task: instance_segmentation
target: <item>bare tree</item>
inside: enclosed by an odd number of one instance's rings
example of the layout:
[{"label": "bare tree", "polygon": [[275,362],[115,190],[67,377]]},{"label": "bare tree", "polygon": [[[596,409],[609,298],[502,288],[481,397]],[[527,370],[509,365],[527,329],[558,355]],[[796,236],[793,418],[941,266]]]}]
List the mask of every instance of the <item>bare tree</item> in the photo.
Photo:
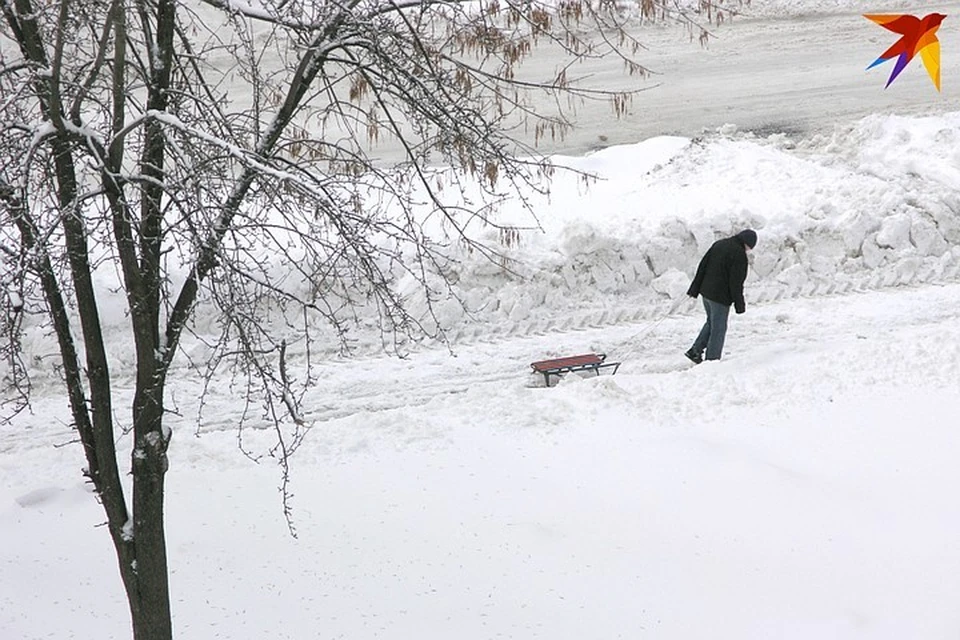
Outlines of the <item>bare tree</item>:
[{"label": "bare tree", "polygon": [[[594,57],[618,61],[628,74],[644,75],[647,70],[633,58],[641,46],[625,28],[632,22],[674,17],[718,22],[718,8],[703,0],[691,7],[692,19],[671,0],[481,0],[469,3],[443,0],[205,0],[192,8],[175,0],[0,0],[4,18],[0,32],[0,284],[7,407],[14,412],[25,405],[30,382],[19,341],[28,314],[42,315],[56,338],[72,420],[86,456],[88,476],[104,508],[138,640],[172,638],[163,514],[170,429],[165,424],[165,384],[194,311],[201,304],[217,307],[221,332],[208,371],[227,362],[259,389],[284,462],[303,434],[297,391],[285,366],[288,344],[308,352],[312,326],[320,319],[342,330],[362,308],[376,311],[389,338],[423,331],[422,318],[412,315],[394,285],[401,273],[416,279],[431,300],[451,242],[493,255],[468,232],[477,225],[497,225],[488,208],[514,182],[541,184],[551,167],[509,133],[525,125],[536,140],[562,134],[569,125],[562,97],[610,99],[615,116],[624,112],[632,91],[605,91],[576,81],[574,63]],[[117,417],[115,388],[98,297],[103,292],[97,274],[114,271],[125,294],[137,376],[129,421]],[[455,166],[485,194],[477,207],[451,206],[438,188],[431,166]],[[524,77],[522,62],[540,46],[561,51],[567,60],[548,79]],[[127,423],[132,430],[132,501],[125,494],[114,442]],[[400,152],[399,161],[386,167],[371,160],[371,142],[388,139]],[[544,92],[557,98],[557,110],[537,114],[530,95]],[[429,234],[424,225],[438,218],[449,232],[447,239]]]}]

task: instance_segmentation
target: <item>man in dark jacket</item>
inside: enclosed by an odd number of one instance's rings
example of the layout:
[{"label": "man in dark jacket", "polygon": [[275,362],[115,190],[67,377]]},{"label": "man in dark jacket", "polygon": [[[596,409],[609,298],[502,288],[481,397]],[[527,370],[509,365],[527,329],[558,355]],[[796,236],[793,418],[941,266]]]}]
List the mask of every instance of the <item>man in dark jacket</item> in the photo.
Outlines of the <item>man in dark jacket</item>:
[{"label": "man in dark jacket", "polygon": [[705,360],[720,360],[726,332],[730,306],[734,305],[737,315],[745,312],[743,285],[747,275],[747,252],[757,244],[757,233],[747,228],[736,235],[715,242],[703,257],[687,294],[692,297],[702,296],[707,318],[705,323],[693,345],[684,355],[698,365],[703,359],[706,350]]}]

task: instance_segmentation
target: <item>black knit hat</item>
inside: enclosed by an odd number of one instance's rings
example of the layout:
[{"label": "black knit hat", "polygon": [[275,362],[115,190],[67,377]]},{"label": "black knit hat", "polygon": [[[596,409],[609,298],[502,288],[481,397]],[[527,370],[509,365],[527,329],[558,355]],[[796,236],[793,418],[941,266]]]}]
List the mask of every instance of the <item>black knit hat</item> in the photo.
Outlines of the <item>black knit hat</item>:
[{"label": "black knit hat", "polygon": [[757,240],[757,236],[756,232],[750,229],[746,229],[738,233],[736,236],[739,239],[747,246],[752,249],[756,246]]}]

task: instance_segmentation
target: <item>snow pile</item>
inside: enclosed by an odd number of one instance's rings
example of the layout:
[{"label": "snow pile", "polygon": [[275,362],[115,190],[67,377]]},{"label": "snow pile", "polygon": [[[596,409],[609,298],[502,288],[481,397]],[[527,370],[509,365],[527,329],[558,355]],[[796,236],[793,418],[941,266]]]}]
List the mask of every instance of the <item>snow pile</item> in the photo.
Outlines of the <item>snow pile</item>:
[{"label": "snow pile", "polygon": [[[550,199],[532,199],[542,230],[521,231],[519,242],[496,247],[512,260],[503,266],[466,253],[455,268],[458,285],[470,313],[465,315],[454,305],[443,306],[440,320],[450,328],[473,320],[488,323],[537,323],[558,315],[636,308],[657,309],[682,297],[702,253],[716,240],[750,226],[758,231],[760,241],[751,258],[747,303],[820,292],[880,287],[955,278],[960,262],[960,151],[960,114],[921,118],[874,115],[830,135],[794,141],[779,133],[763,139],[728,128],[700,139],[658,137],[638,144],[605,149],[582,158],[554,157],[556,164],[597,175],[601,180],[588,186],[576,179],[556,180]],[[503,220],[523,221],[518,201],[504,206]]]},{"label": "snow pile", "polygon": [[[472,232],[506,258],[494,262],[453,242],[448,248],[453,259],[442,268],[456,286],[446,298],[435,299],[431,315],[422,288],[409,278],[394,283],[413,311],[430,329],[435,318],[455,343],[482,334],[522,334],[655,317],[680,304],[701,255],[714,241],[750,226],[760,234],[747,283],[747,306],[781,298],[954,279],[960,266],[960,112],[932,117],[871,116],[829,134],[794,141],[779,133],[762,139],[729,126],[701,138],[657,137],[636,144],[611,147],[583,157],[554,156],[556,165],[597,176],[598,180],[585,182],[581,173],[557,170],[549,198],[525,192],[540,228],[515,196],[500,207],[498,221],[525,227],[517,235],[473,227]],[[111,269],[102,271],[99,299],[107,322],[113,375],[123,381],[133,376],[133,353],[122,308],[123,294]],[[25,350],[34,366],[34,383],[60,384],[54,369],[41,363],[57,361],[55,344],[46,326],[34,325],[26,329]],[[348,338],[359,353],[380,350],[382,337],[373,310],[362,310]],[[200,304],[191,330],[210,342],[220,327],[212,306]],[[332,328],[318,318],[309,328],[319,350],[334,353],[340,344]],[[201,340],[185,336],[186,361],[204,365],[211,349]],[[289,285],[305,292],[315,284],[288,277]],[[447,231],[437,224],[432,233],[440,240]],[[436,290],[443,291],[438,274],[431,274]]]}]

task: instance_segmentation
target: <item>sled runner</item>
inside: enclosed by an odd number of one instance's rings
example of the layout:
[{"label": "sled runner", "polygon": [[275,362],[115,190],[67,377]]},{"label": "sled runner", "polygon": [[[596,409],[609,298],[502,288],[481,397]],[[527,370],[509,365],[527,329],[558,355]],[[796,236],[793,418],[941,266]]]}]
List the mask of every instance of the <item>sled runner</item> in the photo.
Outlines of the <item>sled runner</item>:
[{"label": "sled runner", "polygon": [[617,362],[606,362],[606,354],[598,354],[593,353],[534,362],[530,365],[534,372],[543,374],[547,387],[550,387],[550,375],[559,377],[566,373],[584,371],[592,371],[599,375],[599,369],[607,367],[614,367],[612,374],[615,374],[621,363]]}]

